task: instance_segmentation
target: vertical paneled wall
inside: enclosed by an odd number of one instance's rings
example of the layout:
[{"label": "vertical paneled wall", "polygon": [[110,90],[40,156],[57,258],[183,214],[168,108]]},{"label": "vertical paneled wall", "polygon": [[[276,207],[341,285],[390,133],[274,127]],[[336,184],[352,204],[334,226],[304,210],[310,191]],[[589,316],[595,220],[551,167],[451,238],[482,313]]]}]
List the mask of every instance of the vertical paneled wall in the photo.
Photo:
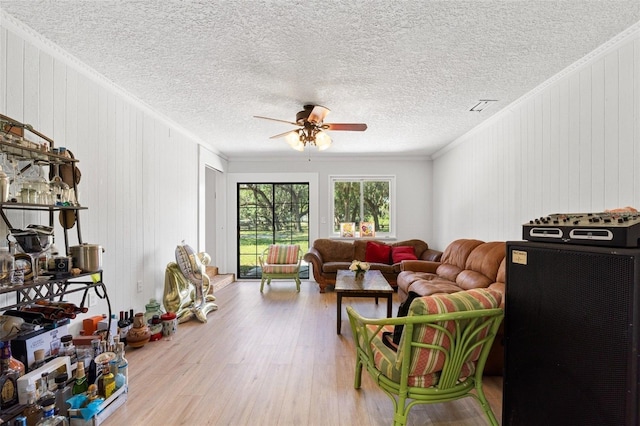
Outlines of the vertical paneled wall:
[{"label": "vertical paneled wall", "polygon": [[[69,60],[61,53],[41,43],[30,34],[23,34],[0,25],[0,112],[30,125],[54,139],[56,146],[65,146],[80,160],[79,167],[82,174],[78,196],[80,203],[89,209],[80,213],[83,242],[102,245],[105,250],[103,257],[104,275],[114,311],[132,308],[140,311],[152,296],[162,300],[165,267],[174,257],[174,249],[183,239],[197,247],[198,163],[198,144],[170,125],[167,121],[81,65]],[[47,215],[15,213],[10,216],[14,227],[23,227],[28,224],[48,219]],[[58,224],[56,231],[57,247],[64,248],[62,232]],[[106,306],[102,304],[91,310],[92,314],[105,312]],[[78,242],[74,227],[71,231],[71,246]],[[138,292],[137,281],[142,281],[144,291]],[[0,232],[7,234],[3,223]]]},{"label": "vertical paneled wall", "polygon": [[594,212],[631,205],[640,210],[640,25],[636,25],[616,41],[557,78],[497,114],[482,125],[462,137],[434,157],[434,236],[438,246],[444,246],[455,238],[470,237],[488,240],[521,239],[521,225],[531,219],[553,213],[576,212]]}]

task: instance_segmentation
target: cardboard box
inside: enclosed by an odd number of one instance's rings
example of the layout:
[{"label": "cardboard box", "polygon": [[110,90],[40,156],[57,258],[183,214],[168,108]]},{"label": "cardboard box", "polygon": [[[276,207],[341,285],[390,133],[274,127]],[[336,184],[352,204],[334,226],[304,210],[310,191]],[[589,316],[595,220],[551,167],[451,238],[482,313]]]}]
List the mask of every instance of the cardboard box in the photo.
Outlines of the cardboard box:
[{"label": "cardboard box", "polygon": [[99,315],[101,316],[94,316],[87,318],[83,319],[83,335],[88,336],[93,335],[98,329],[98,324],[103,318],[103,316]]},{"label": "cardboard box", "polygon": [[26,373],[30,371],[30,366],[34,363],[35,359],[34,352],[39,349],[44,349],[45,357],[51,356],[51,343],[60,345],[60,338],[65,335],[69,334],[67,324],[65,324],[52,329],[43,329],[22,336],[18,336],[11,340],[11,344],[12,356],[22,362],[25,366]]}]

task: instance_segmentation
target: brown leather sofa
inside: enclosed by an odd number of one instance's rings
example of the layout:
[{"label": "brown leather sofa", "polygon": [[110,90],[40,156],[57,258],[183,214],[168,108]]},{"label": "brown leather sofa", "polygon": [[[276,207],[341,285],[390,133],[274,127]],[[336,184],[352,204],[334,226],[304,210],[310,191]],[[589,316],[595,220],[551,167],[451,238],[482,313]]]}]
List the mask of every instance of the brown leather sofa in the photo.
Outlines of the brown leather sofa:
[{"label": "brown leather sofa", "polygon": [[[503,295],[501,307],[504,307],[506,263],[506,242],[485,242],[473,239],[459,239],[449,244],[438,261],[432,261],[406,260],[401,262],[401,270],[397,278],[398,294],[400,302],[404,302],[411,291],[413,296],[427,296],[437,293],[453,293],[478,288],[490,288],[500,291]],[[504,349],[503,342],[503,330],[501,325],[485,368],[485,373],[491,375],[502,375]]]},{"label": "brown leather sofa", "polygon": [[[367,261],[367,243],[372,243],[393,248],[411,246],[417,259],[427,261],[438,261],[443,252],[430,249],[427,243],[421,240],[414,239],[388,244],[382,241],[370,239],[359,239],[352,241],[347,241],[327,239],[316,239],[309,250],[304,256],[304,260],[313,265],[313,275],[315,280],[319,285],[321,294],[325,292],[326,287],[335,285],[336,276],[338,270],[348,269],[353,260]],[[393,262],[390,257],[387,262],[370,262],[371,270],[380,270],[389,283],[395,288],[397,277],[401,270],[401,262]]]}]

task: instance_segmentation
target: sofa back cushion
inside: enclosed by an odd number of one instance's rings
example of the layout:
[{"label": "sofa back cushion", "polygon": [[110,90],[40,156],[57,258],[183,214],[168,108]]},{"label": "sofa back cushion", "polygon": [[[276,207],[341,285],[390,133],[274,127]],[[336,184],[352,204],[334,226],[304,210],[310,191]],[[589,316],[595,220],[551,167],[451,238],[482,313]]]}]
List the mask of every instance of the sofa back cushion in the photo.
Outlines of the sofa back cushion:
[{"label": "sofa back cushion", "polygon": [[373,241],[368,241],[366,245],[365,256],[365,261],[371,263],[376,263],[389,264],[391,260],[391,246]]},{"label": "sofa back cushion", "polygon": [[[314,248],[320,253],[324,262],[350,262],[355,259],[354,254],[354,246],[351,242],[339,241],[328,239],[316,239],[313,244]],[[357,259],[361,260],[365,259]]]},{"label": "sofa back cushion", "polygon": [[465,265],[465,269],[458,274],[455,281],[458,286],[465,290],[477,288],[485,288],[496,281],[501,264],[505,257],[506,253],[506,242],[488,242],[477,246],[469,255]]},{"label": "sofa back cushion", "polygon": [[455,282],[458,275],[465,267],[468,256],[475,248],[483,243],[483,241],[472,239],[460,239],[454,241],[449,244],[443,253],[441,259],[441,265],[437,268],[436,273],[437,275],[450,281]]}]

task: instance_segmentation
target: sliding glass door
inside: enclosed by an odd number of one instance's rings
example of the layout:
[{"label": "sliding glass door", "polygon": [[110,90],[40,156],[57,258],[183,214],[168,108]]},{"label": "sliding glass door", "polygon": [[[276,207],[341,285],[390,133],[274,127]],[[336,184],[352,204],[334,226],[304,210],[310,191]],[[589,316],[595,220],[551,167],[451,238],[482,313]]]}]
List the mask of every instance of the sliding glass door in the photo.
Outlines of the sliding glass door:
[{"label": "sliding glass door", "polygon": [[[239,279],[260,278],[261,272],[258,258],[270,244],[299,244],[304,254],[309,249],[309,187],[308,183],[237,183],[238,198],[238,221],[237,225],[238,247],[238,268],[237,275]],[[308,266],[303,262],[301,278],[308,278]]]}]

